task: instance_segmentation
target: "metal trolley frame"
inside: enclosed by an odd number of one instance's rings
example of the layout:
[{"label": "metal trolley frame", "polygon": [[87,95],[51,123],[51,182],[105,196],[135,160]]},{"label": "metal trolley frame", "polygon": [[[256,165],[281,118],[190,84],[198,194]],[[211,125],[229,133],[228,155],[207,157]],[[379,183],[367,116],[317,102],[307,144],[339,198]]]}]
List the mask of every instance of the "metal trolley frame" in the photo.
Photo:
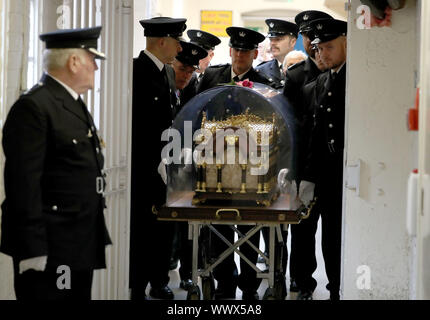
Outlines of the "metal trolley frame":
[{"label": "metal trolley frame", "polygon": [[[212,300],[215,289],[214,280],[212,273],[213,269],[231,254],[236,253],[257,272],[257,278],[268,279],[268,287],[262,299],[269,300],[285,300],[286,292],[285,276],[282,267],[282,248],[284,244],[281,230],[284,225],[300,223],[301,219],[306,218],[307,211],[303,207],[299,207],[297,203],[291,204],[288,197],[284,195],[280,197],[269,206],[224,206],[216,204],[206,205],[194,205],[192,201],[193,192],[181,192],[174,196],[174,200],[162,208],[158,213],[158,219],[166,221],[187,221],[189,225],[189,239],[193,242],[192,265],[192,277],[193,285],[187,295],[187,300]],[[211,259],[209,253],[210,243],[203,241],[200,245],[203,255],[203,266],[199,269],[198,261],[199,255],[199,235],[202,230],[213,233],[229,246],[228,248],[215,259]],[[265,259],[269,266],[268,272],[260,269],[242,254],[238,249],[243,243],[247,243]],[[260,231],[264,227],[269,227],[269,257],[265,256],[261,250],[252,244],[249,240],[254,234]],[[238,239],[233,243],[227,240],[215,227],[220,224],[227,225],[238,235]],[[246,234],[242,234],[234,225],[254,225]],[[198,285],[198,277],[201,277],[201,291]]]}]

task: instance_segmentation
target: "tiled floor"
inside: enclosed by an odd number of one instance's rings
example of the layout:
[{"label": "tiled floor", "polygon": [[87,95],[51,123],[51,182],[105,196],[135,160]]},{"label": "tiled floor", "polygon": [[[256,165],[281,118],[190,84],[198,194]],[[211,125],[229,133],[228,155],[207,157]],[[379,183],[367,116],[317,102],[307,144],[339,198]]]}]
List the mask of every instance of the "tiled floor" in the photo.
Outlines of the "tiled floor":
[{"label": "tiled floor", "polygon": [[[314,276],[318,283],[317,287],[313,295],[314,300],[325,300],[329,298],[329,293],[325,287],[327,283],[327,278],[325,272],[324,263],[321,250],[321,219],[318,224],[318,230],[316,236],[317,260],[318,265],[316,270]],[[179,288],[179,284],[180,280],[179,277],[178,269],[169,272],[170,280],[169,286],[175,294],[175,300],[186,300],[187,292]],[[262,296],[263,297],[268,285],[267,284],[267,280],[263,280],[260,286],[258,292],[261,300]],[[287,300],[295,300],[298,293],[292,293],[288,291]],[[237,288],[236,295],[236,299],[240,300],[242,295],[241,290]],[[289,274],[287,273],[286,277],[287,287],[289,287]],[[239,258],[237,254],[235,256],[236,264],[238,265]],[[288,248],[290,248],[290,237],[288,237]],[[263,242],[260,242],[260,248],[264,248]],[[146,292],[149,293],[149,287]],[[262,264],[257,266],[262,267]],[[289,268],[287,265],[287,271]]]}]

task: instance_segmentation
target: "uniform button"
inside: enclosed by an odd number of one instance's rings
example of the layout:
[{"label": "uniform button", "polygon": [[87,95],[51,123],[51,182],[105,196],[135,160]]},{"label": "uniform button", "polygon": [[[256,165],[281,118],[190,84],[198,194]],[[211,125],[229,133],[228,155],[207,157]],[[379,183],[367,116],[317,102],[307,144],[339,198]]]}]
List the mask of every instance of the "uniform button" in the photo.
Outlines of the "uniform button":
[{"label": "uniform button", "polygon": [[72,140],[73,144],[77,145],[78,143],[79,142],[75,139]]},{"label": "uniform button", "polygon": [[327,108],[327,112],[331,113],[329,112],[331,112],[331,108]]},{"label": "uniform button", "polygon": [[100,150],[97,146],[96,151],[98,155],[100,152]]},{"label": "uniform button", "polygon": [[158,101],[158,97],[155,97],[154,100],[157,101]]},{"label": "uniform button", "polygon": [[329,128],[333,128],[333,124],[329,124]]},{"label": "uniform button", "polygon": [[335,140],[333,138],[331,141],[331,144],[335,143]]},{"label": "uniform button", "polygon": [[332,92],[328,92],[328,96],[331,97],[332,96]]},{"label": "uniform button", "polygon": [[55,204],[52,208],[53,211],[58,211],[58,208]]},{"label": "uniform button", "polygon": [[321,105],[320,104],[320,108],[323,108],[325,106]]}]

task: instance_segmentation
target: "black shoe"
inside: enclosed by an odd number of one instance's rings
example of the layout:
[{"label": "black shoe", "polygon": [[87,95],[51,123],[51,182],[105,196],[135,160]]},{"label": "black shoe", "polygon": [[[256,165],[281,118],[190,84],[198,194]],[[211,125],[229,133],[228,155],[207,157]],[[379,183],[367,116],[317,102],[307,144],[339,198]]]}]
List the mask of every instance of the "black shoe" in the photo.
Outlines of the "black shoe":
[{"label": "black shoe", "polygon": [[178,259],[175,259],[171,258],[170,261],[169,271],[176,270],[178,266]]},{"label": "black shoe", "polygon": [[226,286],[218,284],[218,286],[214,293],[214,298],[215,300],[234,299],[236,298],[236,290],[237,286]]},{"label": "black shoe", "polygon": [[167,286],[163,286],[165,287],[157,288],[151,288],[149,293],[151,297],[156,298],[154,299],[168,300],[172,300],[174,299],[174,295],[170,288]]},{"label": "black shoe", "polygon": [[184,290],[187,291],[193,286],[193,283],[191,279],[184,279],[186,280],[181,280],[179,287]]},{"label": "black shoe", "polygon": [[299,292],[299,289],[296,282],[294,278],[291,278],[290,281],[290,292]]},{"label": "black shoe", "polygon": [[242,300],[247,301],[254,301],[259,300],[259,296],[257,292],[255,291],[244,291],[242,295]]},{"label": "black shoe", "polygon": [[313,300],[312,293],[313,295],[312,291],[307,291],[309,290],[303,291],[299,290],[298,295],[296,300]]}]

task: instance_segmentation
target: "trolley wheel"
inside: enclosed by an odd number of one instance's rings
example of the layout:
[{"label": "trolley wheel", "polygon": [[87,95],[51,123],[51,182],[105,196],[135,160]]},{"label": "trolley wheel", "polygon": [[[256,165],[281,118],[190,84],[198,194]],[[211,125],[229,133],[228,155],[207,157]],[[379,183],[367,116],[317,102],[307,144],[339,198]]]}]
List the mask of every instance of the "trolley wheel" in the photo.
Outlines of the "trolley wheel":
[{"label": "trolley wheel", "polygon": [[269,287],[270,288],[267,288],[263,297],[263,300],[277,300],[275,295],[275,291],[274,289]]},{"label": "trolley wheel", "polygon": [[210,277],[203,277],[202,280],[202,286],[203,300],[212,300],[214,299],[215,285],[213,277],[209,276]]},{"label": "trolley wheel", "polygon": [[286,280],[284,275],[282,274],[284,273],[278,273],[275,277],[274,290],[275,296],[277,300],[285,300],[285,299],[287,296]]},{"label": "trolley wheel", "polygon": [[196,285],[193,285],[188,291],[187,296],[187,300],[200,300],[201,296],[200,288]]}]

